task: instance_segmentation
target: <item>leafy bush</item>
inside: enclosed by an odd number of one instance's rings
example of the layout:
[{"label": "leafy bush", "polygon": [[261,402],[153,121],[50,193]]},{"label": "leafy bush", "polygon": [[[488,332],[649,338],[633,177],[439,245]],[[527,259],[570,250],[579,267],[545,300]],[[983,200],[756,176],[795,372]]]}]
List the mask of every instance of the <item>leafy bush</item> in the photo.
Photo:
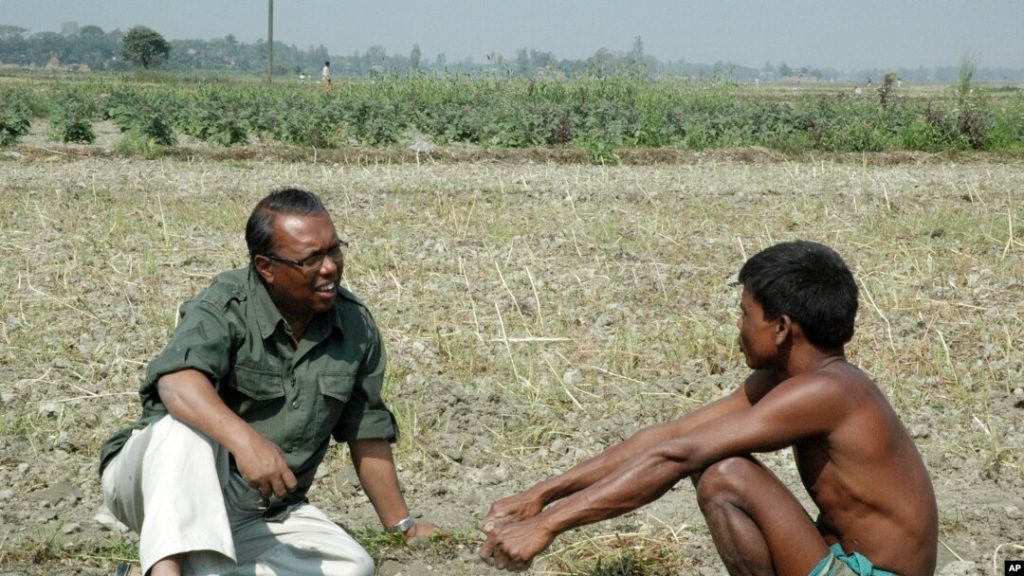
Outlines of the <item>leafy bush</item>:
[{"label": "leafy bush", "polygon": [[0,146],[9,146],[14,144],[23,136],[29,132],[31,125],[31,109],[24,94],[13,90],[0,100]]},{"label": "leafy bush", "polygon": [[153,158],[159,156],[163,145],[159,144],[155,139],[148,137],[140,131],[128,130],[123,136],[115,145],[114,149],[119,155],[127,157],[138,156],[143,156],[147,158]]},{"label": "leafy bush", "polygon": [[177,124],[184,133],[217,146],[230,146],[247,143],[249,135],[249,130],[244,114],[245,106],[239,106],[239,97],[229,93],[223,93],[204,88],[189,96],[186,105],[181,108]]},{"label": "leafy bush", "polygon": [[96,113],[96,104],[86,95],[71,91],[67,91],[57,96],[53,104],[50,119],[49,138],[58,142],[90,143],[94,142],[96,137],[92,127],[92,120]]},{"label": "leafy bush", "polygon": [[107,114],[118,126],[121,132],[131,136],[133,141],[145,141],[152,145],[163,146],[176,144],[176,137],[173,125],[176,112],[181,107],[170,94],[158,91],[122,89],[111,96]]},{"label": "leafy bush", "polygon": [[397,143],[401,132],[405,129],[400,102],[383,102],[372,99],[367,99],[357,103],[347,116],[350,129],[359,142],[373,146],[381,146]]}]

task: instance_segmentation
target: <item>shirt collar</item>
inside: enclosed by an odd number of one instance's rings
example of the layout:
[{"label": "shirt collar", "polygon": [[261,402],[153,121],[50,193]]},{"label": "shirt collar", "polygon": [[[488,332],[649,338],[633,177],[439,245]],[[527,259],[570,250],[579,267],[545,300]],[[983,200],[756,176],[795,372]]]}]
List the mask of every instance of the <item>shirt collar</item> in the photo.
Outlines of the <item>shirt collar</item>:
[{"label": "shirt collar", "polygon": [[[272,336],[280,325],[284,329],[285,320],[274,303],[264,283],[259,277],[257,272],[250,267],[248,282],[248,290],[253,300],[256,320],[260,336],[264,340]],[[318,340],[328,336],[325,332],[332,328],[340,335],[342,333],[343,323],[337,302],[342,298],[340,293],[334,307],[325,314],[315,317],[307,330],[307,336],[315,336]],[[325,321],[331,324],[324,326]]]},{"label": "shirt collar", "polygon": [[250,267],[248,281],[248,291],[252,299],[255,318],[261,338],[266,339],[270,337],[284,320],[270,296],[266,287],[255,270]]}]

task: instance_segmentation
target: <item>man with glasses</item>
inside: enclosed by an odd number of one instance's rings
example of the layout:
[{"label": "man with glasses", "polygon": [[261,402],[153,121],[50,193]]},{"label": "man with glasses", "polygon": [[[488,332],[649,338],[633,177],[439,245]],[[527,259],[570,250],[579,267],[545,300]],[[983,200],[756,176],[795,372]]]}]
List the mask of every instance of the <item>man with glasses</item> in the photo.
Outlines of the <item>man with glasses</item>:
[{"label": "man with glasses", "polygon": [[212,574],[233,573],[373,575],[374,561],[351,536],[305,498],[331,439],[348,443],[357,475],[386,530],[427,537],[437,529],[429,523],[413,521],[401,491],[389,444],[397,439],[397,426],[381,395],[386,359],[380,334],[366,306],[340,285],[344,263],[343,246],[328,212],[316,194],[288,188],[271,193],[256,205],[245,227],[250,266],[220,274],[210,287],[182,306],[180,320],[168,345],[148,366],[141,396],[144,413],[138,422],[114,436],[101,450],[101,474],[105,503],[116,516],[140,535],[140,561],[143,574]]}]

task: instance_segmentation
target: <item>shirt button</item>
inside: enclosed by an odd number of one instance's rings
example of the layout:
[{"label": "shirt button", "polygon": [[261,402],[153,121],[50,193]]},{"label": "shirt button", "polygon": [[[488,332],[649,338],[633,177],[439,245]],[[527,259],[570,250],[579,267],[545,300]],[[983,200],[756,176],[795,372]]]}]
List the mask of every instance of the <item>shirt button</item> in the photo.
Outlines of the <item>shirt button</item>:
[{"label": "shirt button", "polygon": [[293,409],[298,409],[299,405],[299,404],[298,400],[296,400],[292,402],[291,407]]}]

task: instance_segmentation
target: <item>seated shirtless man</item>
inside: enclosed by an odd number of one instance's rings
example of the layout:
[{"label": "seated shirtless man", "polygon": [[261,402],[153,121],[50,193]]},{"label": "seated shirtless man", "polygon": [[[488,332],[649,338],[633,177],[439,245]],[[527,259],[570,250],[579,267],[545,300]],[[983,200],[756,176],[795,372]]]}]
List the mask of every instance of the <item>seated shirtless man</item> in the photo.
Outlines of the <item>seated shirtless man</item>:
[{"label": "seated shirtless man", "polygon": [[[742,286],[739,342],[752,373],[734,392],[675,421],[649,427],[567,472],[493,504],[483,526],[488,535],[480,553],[486,562],[507,570],[522,570],[563,531],[629,512],[662,496],[682,478],[690,477],[719,554],[731,575],[817,576],[837,574],[931,576],[936,568],[937,508],[930,478],[917,448],[883,393],[867,375],[845,360],[844,345],[853,337],[858,288],[850,271],[836,252],[817,243],[799,241],[777,244],[751,257],[738,273]],[[802,482],[819,511],[813,520],[793,494],[754,454],[792,447]]]}]

